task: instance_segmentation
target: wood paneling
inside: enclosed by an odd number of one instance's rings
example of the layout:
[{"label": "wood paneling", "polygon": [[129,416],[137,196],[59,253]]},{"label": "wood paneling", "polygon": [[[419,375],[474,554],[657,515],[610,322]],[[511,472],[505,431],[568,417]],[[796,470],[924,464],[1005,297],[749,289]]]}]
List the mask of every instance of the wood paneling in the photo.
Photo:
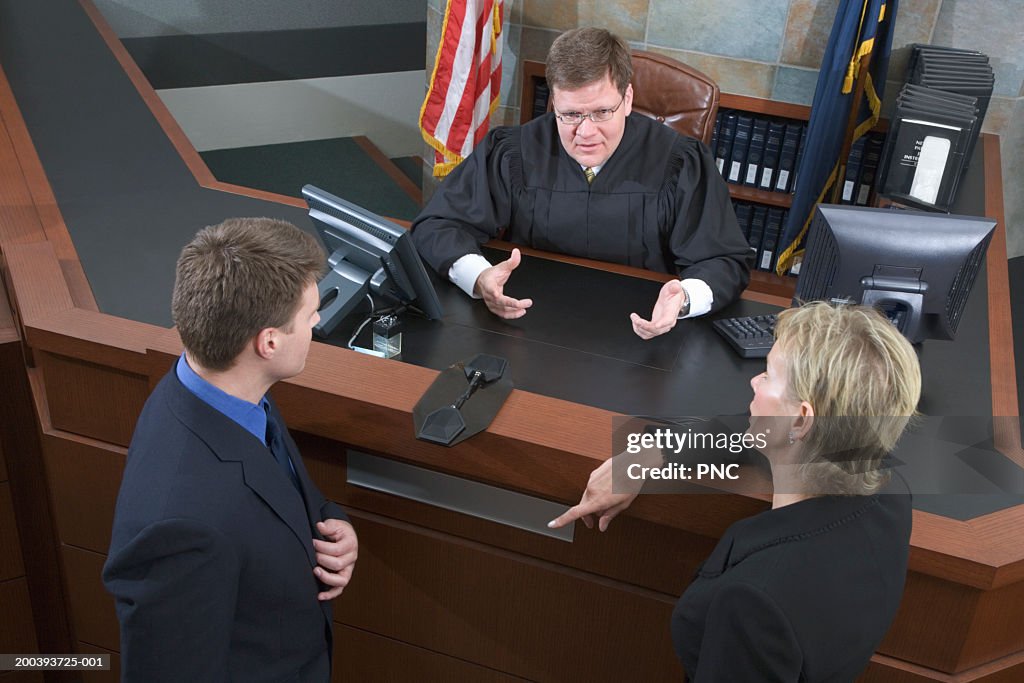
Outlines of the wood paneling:
[{"label": "wood paneling", "polygon": [[957,672],[962,649],[969,633],[980,590],[911,572],[908,576],[903,599],[895,620],[878,652],[900,660],[945,673]]},{"label": "wood paneling", "polygon": [[31,607],[27,581],[22,577],[0,583],[0,614],[6,615],[0,621],[0,652],[10,654],[39,652],[31,618]]},{"label": "wood paneling", "polygon": [[996,590],[986,591],[979,596],[968,634],[957,663],[957,671],[964,671],[1011,654],[1024,652],[1024,584],[1016,583]]},{"label": "wood paneling", "polygon": [[8,295],[6,284],[0,276],[0,344],[17,343],[20,339],[19,329],[15,320]]},{"label": "wood paneling", "polygon": [[950,674],[960,674],[1011,655],[1024,652],[1024,584],[1015,583],[997,589],[984,591],[913,572],[909,576],[900,610],[879,652],[909,663]]},{"label": "wood paneling", "polygon": [[21,243],[44,240],[44,233],[11,139],[6,127],[0,117],[0,205],[3,209],[0,213],[0,244]]},{"label": "wood paneling", "polygon": [[449,683],[453,681],[471,681],[475,683],[513,683],[526,680],[391,639],[335,623],[332,682],[337,683],[356,681],[363,683],[389,683],[397,681],[415,681],[419,683]]},{"label": "wood paneling", "polygon": [[77,652],[84,654],[106,654],[110,655],[110,669],[107,671],[95,671],[81,672],[81,683],[119,683],[120,679],[120,658],[118,653],[84,642],[79,642]]},{"label": "wood paneling", "polygon": [[305,210],[308,206],[303,199],[238,185],[219,181],[215,181],[208,184],[203,183],[203,186],[227,193],[250,197],[256,199],[297,207]]},{"label": "wood paneling", "polygon": [[722,92],[720,102],[720,110],[729,109],[739,109],[748,112],[801,120],[808,120],[810,116],[810,106],[777,101],[742,95],[731,94]]},{"label": "wood paneling", "polygon": [[522,73],[520,105],[520,124],[524,124],[534,118],[533,105],[536,98],[536,87],[538,82],[545,80],[546,72],[546,67],[544,63],[525,59],[522,63]]},{"label": "wood paneling", "polygon": [[915,511],[911,539],[910,570],[981,589],[993,589],[1023,580],[1024,563],[1020,558],[1024,545],[1013,539],[1024,526],[1024,505],[964,522],[924,512]]},{"label": "wood paneling", "polygon": [[38,671],[21,671],[17,672],[10,672],[0,673],[0,683],[42,683],[46,680],[44,672]]},{"label": "wood paneling", "polygon": [[[682,672],[671,646],[667,625],[676,597],[642,590],[624,584],[398,522],[354,511],[351,515],[360,537],[360,556],[354,578],[334,606],[336,621],[487,667],[534,680],[678,680]],[[615,647],[603,647],[599,658],[592,654],[596,643],[612,643]],[[611,628],[616,630],[612,641],[608,641]]]},{"label": "wood paneling", "polygon": [[[30,627],[36,628],[36,639],[44,652],[57,653],[70,652],[71,643],[59,571],[55,532],[49,507],[49,497],[39,438],[38,417],[33,408],[33,399],[19,343],[0,344],[0,377],[4,378],[0,398],[0,444],[5,455],[10,484],[9,490],[21,546],[21,554],[31,598],[31,609],[23,615]],[[52,681],[69,680],[64,674],[53,674]]]},{"label": "wood paneling", "polygon": [[754,187],[729,184],[729,190],[730,196],[733,200],[753,202],[785,209],[789,209],[792,204],[793,198],[792,194],[759,189]]},{"label": "wood paneling", "polygon": [[149,394],[148,377],[64,356],[41,352],[35,358],[43,375],[50,418],[54,428],[123,446],[128,446],[138,416]]},{"label": "wood paneling", "polygon": [[49,241],[58,257],[58,266],[67,282],[74,305],[84,309],[95,311],[97,307],[84,272],[39,158],[3,70],[0,68],[0,175],[0,196],[5,201],[0,201],[0,245],[6,246],[8,239],[18,242]]},{"label": "wood paneling", "polygon": [[22,557],[21,546],[16,526],[16,522],[9,483],[4,482],[0,484],[0,582],[6,581],[25,575],[24,566]]},{"label": "wood paneling", "polygon": [[61,551],[66,583],[69,587],[68,596],[73,629],[76,639],[112,651],[119,651],[119,629],[113,597],[107,593],[102,584],[102,568],[107,556],[68,545],[62,544]]},{"label": "wood paneling", "polygon": [[6,265],[5,273],[6,278],[5,284],[13,302],[16,316],[23,326],[58,311],[71,309],[75,307],[53,246],[48,242],[35,242],[30,244],[5,244],[3,248]]},{"label": "wood paneling", "polygon": [[932,670],[889,657],[876,654],[863,675],[857,679],[859,683],[928,683],[938,681],[942,683],[1018,683],[1024,679],[1024,655],[1017,655],[999,660],[953,675],[940,674]]},{"label": "wood paneling", "polygon": [[418,526],[490,545],[500,549],[537,558],[672,595],[680,594],[700,563],[709,555],[716,542],[715,538],[681,531],[627,516],[619,517],[604,534],[589,530],[579,524],[572,544],[494,522],[388,494],[346,484],[345,460],[338,444],[306,434],[293,432],[308,470],[326,496],[340,503],[346,509],[357,509],[400,520],[414,520]]},{"label": "wood paneling", "polygon": [[109,548],[114,511],[126,455],[126,449],[112,445],[88,441],[74,436],[53,433],[44,435],[43,447],[57,531],[61,542],[105,554]]},{"label": "wood paneling", "polygon": [[[987,183],[985,190],[985,215],[998,221],[996,230],[988,249],[987,259],[988,265],[987,272],[989,299],[990,346],[993,414],[999,416],[1019,416],[1019,411],[1013,338],[1013,326],[1010,302],[1009,279],[1006,264],[1007,257],[1006,224],[1001,184]],[[997,419],[994,425],[995,443],[1003,454],[1024,468],[1024,450],[1021,446],[1020,419]],[[983,134],[983,140],[986,178],[999,173],[1001,166],[999,138],[991,134]],[[992,267],[993,262],[1002,267]]]}]

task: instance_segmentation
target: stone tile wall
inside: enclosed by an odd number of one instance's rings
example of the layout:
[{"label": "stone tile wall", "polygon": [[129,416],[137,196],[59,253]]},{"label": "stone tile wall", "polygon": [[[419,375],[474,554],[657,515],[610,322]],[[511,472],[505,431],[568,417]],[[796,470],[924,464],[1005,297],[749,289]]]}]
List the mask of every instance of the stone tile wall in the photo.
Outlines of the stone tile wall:
[{"label": "stone tile wall", "polygon": [[[696,67],[716,80],[724,92],[805,104],[812,102],[817,73],[839,0],[507,0],[503,98],[494,125],[512,124],[519,121],[521,60],[543,61],[552,40],[563,30],[584,25],[604,26],[624,37],[635,48],[660,52]],[[1024,2],[1017,0],[900,0],[887,89],[887,104],[894,96],[906,66],[910,43],[920,42],[981,50],[990,56],[996,73],[996,89],[983,130],[1001,135],[1004,191],[1010,257],[1024,254],[1024,125]],[[428,75],[434,59],[445,4],[444,0],[428,0]]]}]

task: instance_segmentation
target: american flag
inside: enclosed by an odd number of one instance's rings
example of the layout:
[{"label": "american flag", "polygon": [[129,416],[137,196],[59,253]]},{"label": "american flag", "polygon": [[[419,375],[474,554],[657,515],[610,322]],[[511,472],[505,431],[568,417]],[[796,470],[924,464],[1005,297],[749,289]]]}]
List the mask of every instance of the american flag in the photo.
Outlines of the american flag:
[{"label": "american flag", "polygon": [[448,0],[444,21],[430,85],[420,113],[420,125],[423,137],[435,151],[434,177],[443,177],[463,160],[488,131],[490,116],[498,105],[500,92],[502,43],[501,36],[504,3],[500,0]]}]

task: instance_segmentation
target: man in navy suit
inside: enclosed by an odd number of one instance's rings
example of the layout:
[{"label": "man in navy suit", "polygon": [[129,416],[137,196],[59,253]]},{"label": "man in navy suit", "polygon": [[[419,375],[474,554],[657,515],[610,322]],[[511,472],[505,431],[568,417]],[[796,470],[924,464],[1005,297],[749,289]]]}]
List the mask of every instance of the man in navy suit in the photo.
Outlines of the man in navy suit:
[{"label": "man in navy suit", "polygon": [[319,319],[316,282],[326,260],[315,239],[289,223],[265,218],[233,219],[201,230],[179,257],[172,307],[185,352],[151,395],[142,411],[130,446],[115,515],[111,547],[102,579],[115,598],[121,629],[122,678],[127,681],[328,681],[331,667],[331,600],[340,594],[351,577],[357,553],[357,536],[340,507],[326,500],[311,480],[267,390],[275,383],[303,371],[313,327]]}]

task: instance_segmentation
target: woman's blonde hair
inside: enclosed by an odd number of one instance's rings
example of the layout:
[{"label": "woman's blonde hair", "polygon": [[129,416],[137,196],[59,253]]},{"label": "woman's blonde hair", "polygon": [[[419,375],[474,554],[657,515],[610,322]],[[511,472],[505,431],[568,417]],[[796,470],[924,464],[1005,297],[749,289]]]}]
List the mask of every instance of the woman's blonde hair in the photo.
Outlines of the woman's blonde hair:
[{"label": "woman's blonde hair", "polygon": [[822,301],[781,312],[775,331],[777,343],[787,360],[789,397],[797,402],[807,401],[814,410],[813,426],[803,441],[811,457],[802,467],[801,476],[806,485],[821,492],[845,494],[870,494],[880,489],[888,479],[888,471],[881,467],[882,460],[894,448],[910,418],[915,414],[921,391],[921,376],[917,355],[910,344],[884,316],[872,308],[861,306],[832,306]]}]

